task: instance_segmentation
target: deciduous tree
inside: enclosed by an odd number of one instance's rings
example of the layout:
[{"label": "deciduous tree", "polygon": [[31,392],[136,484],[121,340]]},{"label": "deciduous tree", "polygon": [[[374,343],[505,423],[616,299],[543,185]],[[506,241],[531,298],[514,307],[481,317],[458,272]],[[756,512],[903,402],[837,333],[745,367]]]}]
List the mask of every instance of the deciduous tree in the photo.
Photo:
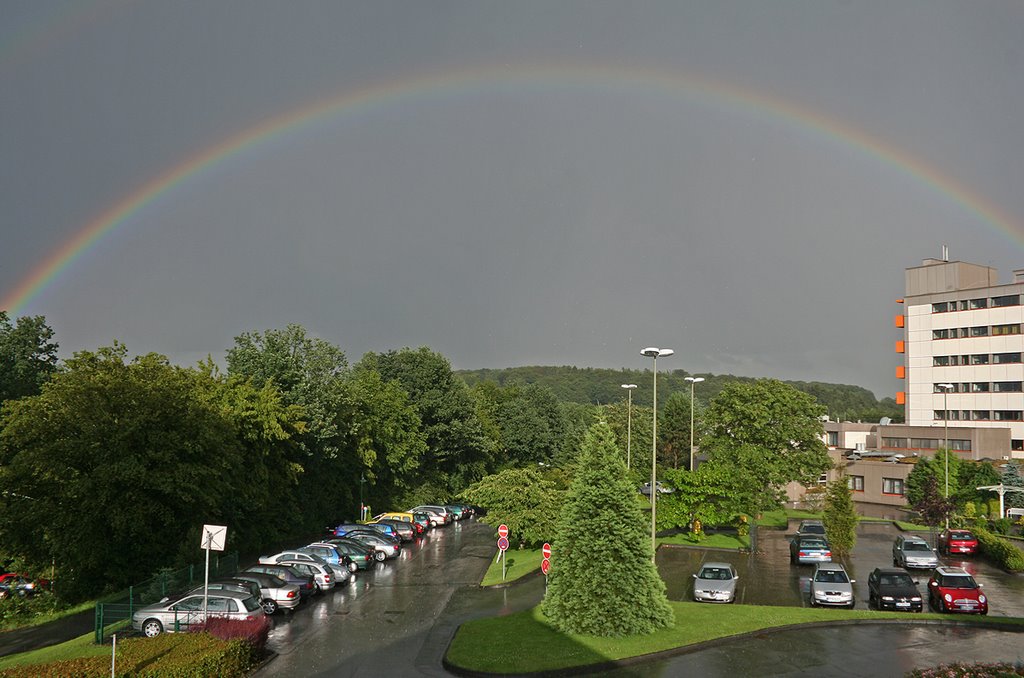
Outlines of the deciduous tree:
[{"label": "deciduous tree", "polygon": [[826,492],[823,521],[833,553],[840,557],[845,557],[849,555],[856,542],[856,529],[858,520],[847,478],[844,474],[828,483]]},{"label": "deciduous tree", "polygon": [[42,385],[57,369],[57,343],[52,341],[53,331],[46,324],[42,316],[29,317],[25,316],[18,318],[15,324],[11,322],[6,312],[0,310],[0,402],[25,396],[38,394]]},{"label": "deciduous tree", "polygon": [[511,542],[534,547],[554,539],[556,522],[564,501],[565,491],[543,473],[533,468],[512,468],[488,476],[473,484],[459,495],[463,499],[488,510],[481,520],[492,525],[506,524],[509,528]]}]

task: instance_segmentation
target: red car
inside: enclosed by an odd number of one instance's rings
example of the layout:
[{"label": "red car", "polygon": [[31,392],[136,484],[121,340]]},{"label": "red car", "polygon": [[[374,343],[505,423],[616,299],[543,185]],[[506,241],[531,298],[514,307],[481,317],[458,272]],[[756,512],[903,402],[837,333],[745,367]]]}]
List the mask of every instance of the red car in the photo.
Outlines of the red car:
[{"label": "red car", "polygon": [[987,598],[974,578],[962,568],[954,567],[940,567],[935,569],[928,583],[928,589],[929,601],[932,607],[940,612],[962,612],[986,615],[988,611]]},{"label": "red car", "polygon": [[962,529],[946,529],[938,536],[937,547],[940,552],[947,555],[958,554],[973,554],[977,552],[979,544],[977,539],[970,531]]},{"label": "red car", "polygon": [[41,590],[49,587],[50,582],[45,579],[34,580],[26,575],[18,573],[6,573],[0,576],[0,599],[10,595],[25,596],[33,595],[37,590]]}]

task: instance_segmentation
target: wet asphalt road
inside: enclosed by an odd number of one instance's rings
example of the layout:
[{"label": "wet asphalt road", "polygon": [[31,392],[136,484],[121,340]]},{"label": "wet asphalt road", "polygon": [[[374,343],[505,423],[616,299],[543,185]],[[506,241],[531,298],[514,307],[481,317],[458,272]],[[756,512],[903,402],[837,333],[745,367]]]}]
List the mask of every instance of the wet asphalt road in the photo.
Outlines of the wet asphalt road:
[{"label": "wet asphalt road", "polygon": [[[440,661],[458,625],[470,619],[510,613],[537,605],[544,591],[540,575],[504,589],[481,589],[477,586],[494,553],[494,528],[472,520],[436,530],[415,545],[406,545],[400,559],[358,576],[357,581],[308,602],[291,615],[275,615],[268,646],[278,654],[256,676],[448,676]],[[716,676],[776,675],[899,676],[912,668],[934,665],[954,660],[1019,660],[1024,652],[1024,634],[931,626],[909,627],[863,625],[771,633],[603,674],[611,676]],[[666,548],[659,549],[657,561],[671,600],[691,600],[692,574],[703,560],[725,560],[740,569],[740,603],[779,605],[806,605],[807,580],[813,568],[789,565],[787,532],[761,531],[759,555]],[[866,607],[866,578],[872,568],[891,565],[891,543],[898,530],[889,524],[862,524],[849,568],[857,582],[857,607]],[[1024,578],[1008,576],[977,560],[965,564],[986,587],[993,615],[1024,616]],[[918,576],[924,590],[928,573]]]}]

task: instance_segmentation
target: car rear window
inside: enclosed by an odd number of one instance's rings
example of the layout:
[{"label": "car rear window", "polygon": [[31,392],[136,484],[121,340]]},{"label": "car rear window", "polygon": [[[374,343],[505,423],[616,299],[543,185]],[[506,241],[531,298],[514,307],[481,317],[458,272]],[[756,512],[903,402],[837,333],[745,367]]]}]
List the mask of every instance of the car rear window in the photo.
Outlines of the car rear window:
[{"label": "car rear window", "polygon": [[931,551],[930,547],[926,544],[921,542],[905,542],[903,548],[906,551]]},{"label": "car rear window", "polygon": [[969,533],[961,532],[955,532],[950,534],[950,539],[963,540],[968,540],[973,539],[973,535]]},{"label": "car rear window", "polygon": [[252,597],[248,597],[241,601],[247,612],[253,612],[260,608],[260,604],[256,599]]}]

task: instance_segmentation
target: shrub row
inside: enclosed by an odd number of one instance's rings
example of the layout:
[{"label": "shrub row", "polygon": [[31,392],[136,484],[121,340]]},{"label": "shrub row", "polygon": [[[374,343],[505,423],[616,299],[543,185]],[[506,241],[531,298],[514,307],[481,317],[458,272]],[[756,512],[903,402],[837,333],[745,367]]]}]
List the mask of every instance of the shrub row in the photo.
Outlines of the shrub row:
[{"label": "shrub row", "polygon": [[23,626],[39,615],[53,613],[66,607],[50,591],[42,590],[30,596],[11,595],[0,599],[0,630],[7,630]]},{"label": "shrub row", "polygon": [[[241,638],[223,640],[208,633],[192,633],[166,634],[153,638],[129,638],[117,643],[116,677],[173,678],[205,678],[210,675],[225,678],[244,678],[263,657],[249,642]],[[1,678],[105,678],[111,675],[110,655],[54,662],[43,665],[30,665],[10,668],[0,672]],[[266,642],[266,631],[270,626],[264,618],[263,644]]]},{"label": "shrub row", "polygon": [[974,532],[980,543],[982,553],[997,565],[1010,572],[1017,572],[1024,571],[1024,552],[1008,541],[984,529],[975,529]]},{"label": "shrub row", "polygon": [[1024,676],[1024,667],[1007,663],[982,663],[968,664],[956,662],[956,663],[923,669],[916,669],[906,674],[907,678],[1008,678],[1018,676]]}]

